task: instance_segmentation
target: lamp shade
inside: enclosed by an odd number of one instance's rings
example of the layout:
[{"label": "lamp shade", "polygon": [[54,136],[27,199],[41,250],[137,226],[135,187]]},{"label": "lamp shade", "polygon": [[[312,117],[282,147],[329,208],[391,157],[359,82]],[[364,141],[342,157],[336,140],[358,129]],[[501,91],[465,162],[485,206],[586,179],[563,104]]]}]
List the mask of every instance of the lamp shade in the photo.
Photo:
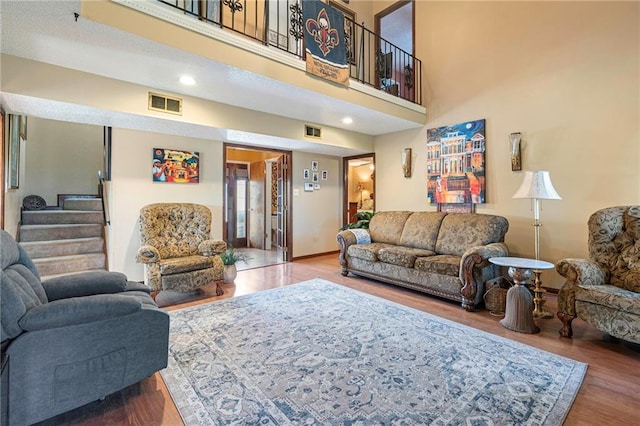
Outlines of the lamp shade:
[{"label": "lamp shade", "polygon": [[554,188],[548,171],[525,171],[524,179],[520,187],[512,198],[541,199],[561,199],[561,198]]}]

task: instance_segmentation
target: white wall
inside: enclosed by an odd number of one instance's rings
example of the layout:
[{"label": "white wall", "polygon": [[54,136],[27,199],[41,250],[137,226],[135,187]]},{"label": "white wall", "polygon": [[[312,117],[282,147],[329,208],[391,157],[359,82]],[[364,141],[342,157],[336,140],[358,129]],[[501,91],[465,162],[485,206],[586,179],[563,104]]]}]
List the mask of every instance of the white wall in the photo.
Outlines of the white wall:
[{"label": "white wall", "polygon": [[[424,98],[427,102],[428,122],[424,129],[376,137],[377,181],[376,205],[378,209],[435,210],[426,201],[426,166],[425,149],[427,129],[477,119],[486,119],[487,203],[476,207],[478,212],[504,215],[511,224],[506,240],[513,255],[534,257],[532,214],[529,200],[512,199],[522,180],[523,172],[511,172],[508,135],[512,132],[523,132],[523,170],[549,170],[555,187],[563,199],[542,202],[541,257],[554,263],[563,258],[587,256],[587,218],[595,210],[608,206],[640,203],[640,171],[637,162],[640,157],[640,29],[640,2],[416,2],[416,36],[417,56],[423,60]],[[414,148],[414,173],[411,179],[404,179],[401,168],[401,150],[406,147]],[[543,284],[559,288],[563,279],[554,271],[544,271]]]},{"label": "white wall", "polygon": [[26,193],[39,195],[45,199],[48,205],[57,205],[57,194],[97,194],[98,188],[97,171],[103,169],[103,127],[97,126],[64,122],[30,117],[28,121],[28,143],[26,143],[26,168],[30,171],[25,187]]}]

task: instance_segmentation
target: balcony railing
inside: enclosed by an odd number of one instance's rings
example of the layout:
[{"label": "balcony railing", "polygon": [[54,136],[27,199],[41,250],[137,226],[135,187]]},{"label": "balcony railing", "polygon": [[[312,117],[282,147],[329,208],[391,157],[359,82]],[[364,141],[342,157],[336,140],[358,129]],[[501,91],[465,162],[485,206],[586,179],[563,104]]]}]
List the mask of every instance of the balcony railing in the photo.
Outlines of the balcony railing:
[{"label": "balcony railing", "polygon": [[[301,0],[157,0],[195,18],[251,38],[265,45],[272,46],[305,60]],[[354,22],[352,18],[345,16],[345,39],[348,61],[350,65],[350,77],[360,82],[417,104],[422,104],[422,62],[409,53],[371,31],[362,25]]]}]

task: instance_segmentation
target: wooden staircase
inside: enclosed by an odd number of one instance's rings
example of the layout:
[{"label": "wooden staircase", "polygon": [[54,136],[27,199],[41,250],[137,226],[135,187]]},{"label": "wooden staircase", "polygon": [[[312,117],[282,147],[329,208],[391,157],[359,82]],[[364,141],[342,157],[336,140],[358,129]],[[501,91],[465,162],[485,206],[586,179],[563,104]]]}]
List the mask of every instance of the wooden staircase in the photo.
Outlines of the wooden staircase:
[{"label": "wooden staircase", "polygon": [[79,197],[63,199],[61,208],[48,208],[43,210],[23,211],[19,235],[19,241],[36,266],[43,280],[55,276],[82,272],[90,270],[107,270],[106,248],[103,234],[104,224],[102,208],[102,200],[98,198]]}]

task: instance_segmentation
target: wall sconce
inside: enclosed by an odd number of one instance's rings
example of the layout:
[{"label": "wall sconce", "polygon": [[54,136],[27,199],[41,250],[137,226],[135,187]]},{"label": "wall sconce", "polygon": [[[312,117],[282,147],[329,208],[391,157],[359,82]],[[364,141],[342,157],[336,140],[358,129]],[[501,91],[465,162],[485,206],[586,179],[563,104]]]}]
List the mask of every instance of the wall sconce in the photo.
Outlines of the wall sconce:
[{"label": "wall sconce", "polygon": [[411,166],[412,149],[410,148],[405,148],[402,153],[402,167],[405,179],[406,178],[410,178],[412,173]]},{"label": "wall sconce", "polygon": [[521,153],[520,142],[521,144],[521,135],[520,131],[515,133],[511,133],[509,137],[510,139],[510,145],[511,165],[512,171],[518,171],[522,170]]}]

